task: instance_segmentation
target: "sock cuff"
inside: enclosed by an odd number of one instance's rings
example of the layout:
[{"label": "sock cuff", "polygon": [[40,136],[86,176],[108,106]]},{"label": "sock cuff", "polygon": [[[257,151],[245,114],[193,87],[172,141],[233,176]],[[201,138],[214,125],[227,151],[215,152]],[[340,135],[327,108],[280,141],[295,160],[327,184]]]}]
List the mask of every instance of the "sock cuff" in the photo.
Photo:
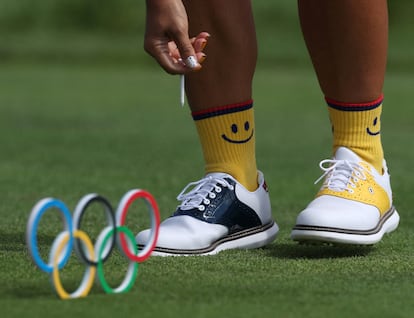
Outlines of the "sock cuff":
[{"label": "sock cuff", "polygon": [[213,117],[228,114],[242,111],[250,109],[253,107],[253,100],[251,99],[244,102],[232,104],[224,105],[225,106],[214,107],[203,110],[198,111],[194,111],[191,113],[194,121]]},{"label": "sock cuff", "polygon": [[370,102],[356,103],[348,103],[337,101],[333,99],[326,97],[325,96],[325,100],[329,107],[339,110],[344,111],[363,111],[370,110],[374,109],[378,107],[383,103],[384,95],[382,94],[375,100]]}]

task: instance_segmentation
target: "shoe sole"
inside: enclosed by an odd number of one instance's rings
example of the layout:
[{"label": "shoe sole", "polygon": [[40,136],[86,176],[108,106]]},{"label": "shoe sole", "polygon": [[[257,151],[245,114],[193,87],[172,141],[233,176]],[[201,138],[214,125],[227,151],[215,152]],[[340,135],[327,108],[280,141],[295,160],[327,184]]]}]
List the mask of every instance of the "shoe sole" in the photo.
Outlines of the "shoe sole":
[{"label": "shoe sole", "polygon": [[252,228],[234,233],[222,238],[205,248],[192,250],[180,249],[173,249],[158,247],[155,248],[150,256],[193,256],[197,255],[201,256],[218,254],[221,251],[231,249],[253,249],[262,247],[274,241],[279,231],[278,225],[274,222],[265,225]]},{"label": "shoe sole", "polygon": [[394,231],[398,226],[400,217],[396,209],[393,206],[388,212],[384,214],[375,228],[368,230],[353,230],[340,228],[322,227],[311,225],[296,225],[291,232],[291,237],[293,240],[305,243],[310,242],[338,243],[341,244],[366,245],[371,245],[380,241],[384,234]]}]

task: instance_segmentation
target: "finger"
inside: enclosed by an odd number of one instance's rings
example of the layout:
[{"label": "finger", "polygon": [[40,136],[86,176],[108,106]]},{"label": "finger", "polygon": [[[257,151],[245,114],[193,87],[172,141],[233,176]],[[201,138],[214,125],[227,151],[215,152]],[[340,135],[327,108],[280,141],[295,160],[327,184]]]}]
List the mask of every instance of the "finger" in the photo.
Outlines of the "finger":
[{"label": "finger", "polygon": [[178,59],[174,59],[168,55],[160,55],[157,60],[161,67],[168,73],[173,75],[186,73],[189,71],[187,67],[179,60]]},{"label": "finger", "polygon": [[188,70],[183,63],[179,63],[177,59],[172,57],[166,41],[162,40],[156,41],[152,40],[150,41],[145,41],[144,46],[145,50],[152,56],[167,73],[172,74],[183,74],[189,71]]},{"label": "finger", "polygon": [[179,60],[181,57],[177,47],[173,41],[170,41],[168,44],[168,46],[170,54],[171,57],[176,60]]},{"label": "finger", "polygon": [[202,52],[207,44],[207,40],[205,39],[196,39],[193,44],[194,49],[196,53]]},{"label": "finger", "polygon": [[190,40],[190,42],[196,55],[191,55],[183,60],[175,42],[176,41],[166,41],[166,39],[159,39],[155,41],[153,39],[147,38],[144,44],[145,49],[150,55],[154,57],[163,69],[170,74],[184,74],[201,69],[201,64],[206,59],[206,55],[202,51],[207,43],[207,41],[210,36],[207,32],[203,32]]},{"label": "finger", "polygon": [[174,40],[177,46],[180,53],[180,55],[186,66],[191,70],[198,70],[201,68],[201,64],[198,61],[196,57],[196,53],[194,49],[188,36],[180,32],[176,34],[176,37],[172,40]]},{"label": "finger", "polygon": [[196,53],[196,57],[199,63],[202,64],[205,60],[207,56],[205,53],[201,52],[200,53]]},{"label": "finger", "polygon": [[168,44],[168,48],[170,51],[171,52],[178,51],[178,49],[174,41],[169,41]]},{"label": "finger", "polygon": [[[207,38],[205,37],[195,37],[191,39],[190,40],[190,41],[196,53],[197,60],[200,62],[200,58],[199,57],[203,55],[201,55],[197,54],[203,52],[204,49],[207,44]],[[170,52],[170,56],[176,61],[180,60],[181,58],[179,51],[174,41],[169,41],[168,46]]]},{"label": "finger", "polygon": [[195,38],[196,39],[202,39],[202,38],[207,40],[209,39],[211,35],[207,32],[202,32],[198,34]]},{"label": "finger", "polygon": [[210,38],[210,34],[206,32],[201,32],[201,33],[191,39],[191,42],[196,52],[199,52],[203,50],[207,43],[209,38]]}]

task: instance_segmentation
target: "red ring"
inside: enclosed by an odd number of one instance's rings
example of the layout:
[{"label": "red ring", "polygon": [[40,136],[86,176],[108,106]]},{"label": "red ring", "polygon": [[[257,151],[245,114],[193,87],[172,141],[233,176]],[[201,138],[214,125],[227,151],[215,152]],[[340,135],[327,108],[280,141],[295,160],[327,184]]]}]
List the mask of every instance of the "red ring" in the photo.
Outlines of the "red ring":
[{"label": "red ring", "polygon": [[[130,251],[127,242],[125,238],[125,234],[119,233],[121,247],[125,255],[132,261],[138,262],[142,262],[146,260],[151,254],[156,245],[159,233],[160,217],[158,206],[153,196],[148,192],[144,190],[138,189],[136,190],[132,190],[125,194],[124,198],[121,201],[116,214],[118,226],[123,226],[125,223],[127,213],[129,208],[133,201],[139,198],[143,198],[148,203],[153,216],[151,219],[151,232],[154,233],[150,238],[151,246],[145,246],[143,250],[136,255]],[[127,200],[125,204],[123,200]],[[122,210],[118,209],[122,208]]]}]

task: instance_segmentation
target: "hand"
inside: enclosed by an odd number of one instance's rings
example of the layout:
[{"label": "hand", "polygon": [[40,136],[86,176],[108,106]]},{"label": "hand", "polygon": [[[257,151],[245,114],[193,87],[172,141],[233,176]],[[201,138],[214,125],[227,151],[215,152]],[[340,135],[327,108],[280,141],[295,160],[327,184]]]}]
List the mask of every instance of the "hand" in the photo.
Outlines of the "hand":
[{"label": "hand", "polygon": [[147,10],[146,29],[144,47],[147,52],[156,59],[166,72],[173,74],[183,74],[201,69],[201,64],[204,60],[206,56],[203,52],[209,36],[208,32],[202,32],[195,37],[190,39],[188,35],[188,19],[186,11],[181,0],[147,0]]}]

